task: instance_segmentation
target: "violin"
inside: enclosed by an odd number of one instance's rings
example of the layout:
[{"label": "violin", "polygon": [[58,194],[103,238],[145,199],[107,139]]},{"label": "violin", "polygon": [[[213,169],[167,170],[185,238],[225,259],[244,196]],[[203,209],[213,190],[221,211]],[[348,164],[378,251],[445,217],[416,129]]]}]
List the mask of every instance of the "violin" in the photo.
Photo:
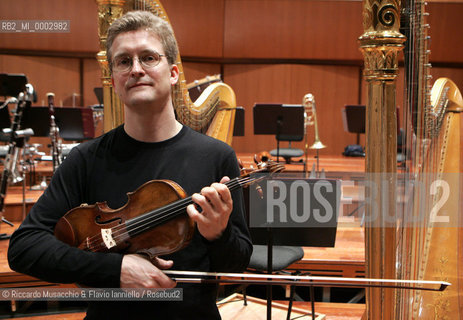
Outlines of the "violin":
[{"label": "violin", "polygon": [[[150,180],[133,192],[128,193],[128,202],[119,209],[110,209],[106,202],[99,202],[92,205],[84,204],[67,212],[56,224],[54,233],[56,238],[72,246],[83,250],[95,252],[145,253],[152,257],[173,253],[187,246],[194,234],[195,224],[186,212],[186,207],[193,203],[191,196],[187,197],[185,191],[175,182],[168,180]],[[285,166],[271,161],[265,162],[257,162],[255,157],[257,169],[241,169],[241,175],[224,183],[231,191],[241,187],[247,186],[262,179],[264,177],[255,177],[252,173],[272,173],[282,171]]]}]

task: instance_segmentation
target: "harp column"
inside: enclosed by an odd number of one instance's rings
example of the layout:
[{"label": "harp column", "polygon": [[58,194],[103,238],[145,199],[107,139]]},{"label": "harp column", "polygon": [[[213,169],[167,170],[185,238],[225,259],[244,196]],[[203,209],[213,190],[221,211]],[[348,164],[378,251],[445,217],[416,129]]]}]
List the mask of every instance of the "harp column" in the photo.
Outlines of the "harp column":
[{"label": "harp column", "polygon": [[[395,221],[396,197],[396,184],[397,122],[395,93],[396,89],[396,78],[398,74],[398,54],[402,50],[405,37],[399,32],[400,18],[400,1],[363,0],[363,17],[364,33],[359,39],[360,48],[364,56],[364,76],[367,83],[366,132],[366,164],[365,211],[365,234],[366,276],[373,278],[393,279],[397,277],[396,268],[396,225]],[[393,320],[395,315],[396,293],[393,289],[370,288],[366,292],[366,299],[368,319],[388,319]]]},{"label": "harp column", "polygon": [[98,7],[98,34],[100,41],[100,50],[96,56],[102,71],[102,78],[104,109],[104,133],[122,124],[124,120],[124,109],[122,103],[114,91],[111,81],[111,76],[107,59],[106,58],[106,49],[107,31],[112,22],[123,15],[123,8],[126,1],[122,0],[96,0]]}]

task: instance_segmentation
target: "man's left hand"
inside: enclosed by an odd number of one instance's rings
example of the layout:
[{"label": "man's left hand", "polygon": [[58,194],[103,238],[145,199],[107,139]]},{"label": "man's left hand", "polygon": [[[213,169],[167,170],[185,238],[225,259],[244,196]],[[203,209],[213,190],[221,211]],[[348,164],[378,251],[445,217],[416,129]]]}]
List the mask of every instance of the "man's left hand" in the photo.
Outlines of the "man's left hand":
[{"label": "man's left hand", "polygon": [[196,222],[199,231],[203,237],[210,241],[212,241],[220,237],[226,227],[233,208],[233,203],[230,191],[224,183],[230,180],[228,177],[223,177],[219,183],[214,183],[208,187],[204,187],[199,194],[197,193],[193,194],[192,199],[194,203],[202,209],[201,213],[193,203],[187,207],[187,212],[191,218]]}]

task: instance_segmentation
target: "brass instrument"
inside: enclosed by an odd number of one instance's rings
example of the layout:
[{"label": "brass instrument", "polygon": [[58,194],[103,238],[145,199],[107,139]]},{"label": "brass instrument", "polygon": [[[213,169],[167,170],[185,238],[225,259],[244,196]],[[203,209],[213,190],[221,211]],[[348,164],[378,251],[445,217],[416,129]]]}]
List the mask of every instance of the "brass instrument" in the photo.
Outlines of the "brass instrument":
[{"label": "brass instrument", "polygon": [[[315,100],[314,96],[310,92],[304,96],[302,103],[305,111],[304,116],[305,120],[306,140],[307,138],[307,128],[313,125],[315,133],[315,139],[313,143],[309,148],[317,150],[322,149],[327,147],[319,140],[318,126],[316,109]],[[306,151],[308,147],[308,145],[306,142]]]},{"label": "brass instrument", "polygon": [[[316,154],[317,164],[317,173],[319,170],[319,150],[327,147],[321,142],[319,138],[317,117],[315,101],[313,94],[309,93],[303,97],[302,104],[304,108],[304,119],[305,141],[305,165],[308,170],[308,148],[316,150],[317,156]],[[315,138],[313,143],[309,148],[308,141],[308,127],[314,125]]]},{"label": "brass instrument", "polygon": [[[179,79],[172,92],[174,108],[178,121],[195,130],[201,132],[230,144],[232,142],[236,105],[235,95],[231,87],[223,83],[215,83],[210,85],[194,103],[189,96],[181,60],[179,55],[176,62],[179,70]],[[123,105],[112,88],[111,77],[105,51],[107,31],[111,23],[129,10],[148,10],[170,23],[166,13],[159,0],[96,0],[98,6],[100,50],[96,55],[102,69],[102,75],[104,106],[104,131],[106,132],[123,123],[124,115]]]},{"label": "brass instrument", "polygon": [[61,140],[59,137],[59,129],[55,122],[54,101],[54,93],[47,93],[48,105],[49,109],[50,125],[50,131],[51,147],[51,151],[53,167],[53,171],[54,173],[62,161],[61,156]]}]

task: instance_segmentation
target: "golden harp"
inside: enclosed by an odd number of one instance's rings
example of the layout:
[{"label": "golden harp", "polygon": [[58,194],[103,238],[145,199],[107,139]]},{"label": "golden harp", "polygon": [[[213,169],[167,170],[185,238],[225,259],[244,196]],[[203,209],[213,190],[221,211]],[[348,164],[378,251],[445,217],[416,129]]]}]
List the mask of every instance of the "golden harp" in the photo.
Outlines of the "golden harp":
[{"label": "golden harp", "polygon": [[[412,0],[404,1],[394,0],[365,0],[363,13],[365,33],[360,37],[360,45],[365,58],[364,74],[367,81],[368,89],[366,136],[367,140],[366,172],[379,187],[375,198],[370,197],[373,192],[366,190],[366,198],[372,199],[366,205],[365,247],[367,277],[418,280],[441,280],[453,283],[446,291],[435,293],[426,293],[420,290],[368,289],[366,297],[368,319],[459,319],[463,316],[462,263],[462,189],[460,176],[462,171],[462,141],[461,137],[463,102],[461,95],[454,83],[446,78],[437,80],[430,93],[428,83],[430,79],[428,57],[425,2]],[[396,161],[397,143],[395,80],[398,73],[398,55],[406,39],[405,62],[406,98],[403,104],[405,167],[398,170]],[[393,222],[385,223],[390,216],[394,217]],[[400,21],[404,25],[399,29]]]},{"label": "golden harp", "polygon": [[[189,96],[181,60],[179,55],[176,63],[180,71],[178,83],[173,87],[173,101],[177,119],[183,124],[193,129],[223,141],[231,145],[232,140],[236,106],[235,95],[231,87],[221,82],[210,84],[193,103]],[[166,13],[160,2],[156,0],[96,0],[98,7],[98,29],[100,41],[100,50],[96,56],[102,70],[102,78],[104,105],[104,128],[105,132],[123,123],[123,106],[113,90],[105,50],[107,30],[112,22],[129,10],[147,10],[162,18],[170,23]]]}]

